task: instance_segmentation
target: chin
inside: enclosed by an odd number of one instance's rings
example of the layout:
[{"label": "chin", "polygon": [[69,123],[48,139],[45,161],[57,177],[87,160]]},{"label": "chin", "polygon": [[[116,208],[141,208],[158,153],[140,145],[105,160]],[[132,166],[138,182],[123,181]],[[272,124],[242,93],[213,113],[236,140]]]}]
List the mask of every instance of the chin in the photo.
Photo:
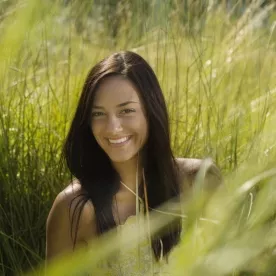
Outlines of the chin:
[{"label": "chin", "polygon": [[138,155],[132,155],[130,156],[120,156],[112,157],[114,156],[109,156],[110,160],[115,163],[124,163],[129,161],[135,158]]}]

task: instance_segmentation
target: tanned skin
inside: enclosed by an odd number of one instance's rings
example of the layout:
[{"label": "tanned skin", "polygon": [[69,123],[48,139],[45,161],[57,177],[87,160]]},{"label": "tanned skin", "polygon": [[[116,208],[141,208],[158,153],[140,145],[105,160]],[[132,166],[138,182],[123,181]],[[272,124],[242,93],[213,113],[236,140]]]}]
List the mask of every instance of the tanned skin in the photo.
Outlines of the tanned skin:
[{"label": "tanned skin", "polygon": [[[75,183],[71,184],[58,194],[54,202],[48,217],[46,227],[46,260],[48,261],[53,258],[62,254],[73,252],[73,241],[71,235],[71,218],[69,213],[69,209],[71,202],[71,210],[74,210],[77,200],[72,202],[72,200],[83,192],[80,184],[76,181]],[[92,204],[89,200],[84,206],[80,218],[76,241],[76,247],[84,246],[89,241],[97,236],[95,212]],[[179,170],[179,180],[182,185],[183,194],[189,195],[192,186],[195,179],[196,174],[199,170],[202,160],[198,159],[177,158],[177,162]],[[120,189],[116,195],[118,208],[118,217],[114,218],[116,220],[120,219],[120,223],[123,224],[130,215],[135,215],[135,196],[126,189]],[[214,190],[222,181],[218,168],[213,163],[208,171],[204,184],[207,190]]]}]

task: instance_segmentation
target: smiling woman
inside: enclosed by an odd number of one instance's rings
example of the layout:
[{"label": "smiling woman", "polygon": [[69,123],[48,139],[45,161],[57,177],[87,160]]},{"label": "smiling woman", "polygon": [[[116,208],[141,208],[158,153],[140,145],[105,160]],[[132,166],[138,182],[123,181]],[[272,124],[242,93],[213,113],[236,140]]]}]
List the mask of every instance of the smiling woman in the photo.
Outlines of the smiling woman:
[{"label": "smiling woman", "polygon": [[[131,219],[140,213],[146,214],[172,199],[176,202],[180,202],[180,195],[188,193],[202,162],[196,159],[174,158],[171,148],[168,115],[164,98],[158,80],[152,69],[142,57],[132,52],[120,52],[111,55],[94,66],[87,76],[71,126],[65,142],[63,152],[67,165],[75,180],[57,196],[47,220],[47,247],[46,252],[47,260],[69,251],[74,251],[75,246],[81,246],[91,240],[116,227],[120,234],[126,223],[135,223]],[[167,225],[166,230],[159,234],[153,235],[149,243],[144,243],[139,248],[139,259],[129,252],[121,252],[113,259],[107,260],[107,269],[111,275],[142,275],[160,272],[172,249],[180,241],[181,227],[181,217],[177,216],[171,224]],[[206,186],[215,187],[220,181],[220,176],[216,167],[212,164]]]},{"label": "smiling woman", "polygon": [[100,146],[114,163],[127,162],[136,163],[137,155],[139,151],[145,144],[147,137],[147,122],[141,101],[136,87],[126,78],[122,76],[111,76],[100,83],[99,87],[96,93],[94,103],[92,107],[92,113],[91,126],[92,132],[97,142]]}]

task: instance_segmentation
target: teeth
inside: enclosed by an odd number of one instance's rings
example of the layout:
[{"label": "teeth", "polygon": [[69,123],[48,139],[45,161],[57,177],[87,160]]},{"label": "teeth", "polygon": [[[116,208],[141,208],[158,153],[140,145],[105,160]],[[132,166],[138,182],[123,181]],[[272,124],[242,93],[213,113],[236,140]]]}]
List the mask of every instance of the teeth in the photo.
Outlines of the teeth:
[{"label": "teeth", "polygon": [[115,139],[117,140],[109,139],[108,139],[110,143],[118,144],[121,143],[125,142],[129,137],[123,137],[125,138]]}]

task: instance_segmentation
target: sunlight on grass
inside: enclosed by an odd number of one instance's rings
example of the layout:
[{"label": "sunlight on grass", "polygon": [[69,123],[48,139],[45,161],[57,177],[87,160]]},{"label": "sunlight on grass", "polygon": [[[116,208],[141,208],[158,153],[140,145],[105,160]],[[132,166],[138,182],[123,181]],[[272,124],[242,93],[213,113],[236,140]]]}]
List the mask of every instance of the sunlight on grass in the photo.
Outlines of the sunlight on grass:
[{"label": "sunlight on grass", "polygon": [[[202,14],[188,1],[193,8],[183,9],[184,1],[170,1],[166,4],[150,3],[146,1],[136,2],[119,1],[116,14],[111,12],[113,8],[88,1],[31,1],[0,2],[0,154],[0,272],[7,275],[31,271],[29,275],[37,275],[36,267],[43,262],[45,247],[45,221],[54,197],[69,181],[68,171],[59,164],[62,143],[71,120],[85,76],[90,67],[106,55],[118,50],[127,49],[141,54],[151,65],[157,74],[167,100],[170,117],[173,150],[176,156],[203,158],[211,157],[221,169],[225,178],[224,185],[211,197],[200,193],[203,177],[198,176],[198,187],[193,198],[184,204],[182,241],[171,254],[169,268],[172,275],[208,275],[238,275],[243,271],[273,276],[276,272],[275,175],[276,103],[275,4],[271,4],[261,7],[263,1],[253,1],[242,14],[235,14],[235,10],[228,10],[222,5],[208,4]],[[126,248],[144,237],[134,232],[120,243],[116,243],[113,232],[90,244],[89,250],[82,249],[68,259],[63,258],[49,267],[49,275],[77,274],[83,271],[94,271],[98,262],[122,247]],[[174,217],[151,214],[155,233]]]}]

